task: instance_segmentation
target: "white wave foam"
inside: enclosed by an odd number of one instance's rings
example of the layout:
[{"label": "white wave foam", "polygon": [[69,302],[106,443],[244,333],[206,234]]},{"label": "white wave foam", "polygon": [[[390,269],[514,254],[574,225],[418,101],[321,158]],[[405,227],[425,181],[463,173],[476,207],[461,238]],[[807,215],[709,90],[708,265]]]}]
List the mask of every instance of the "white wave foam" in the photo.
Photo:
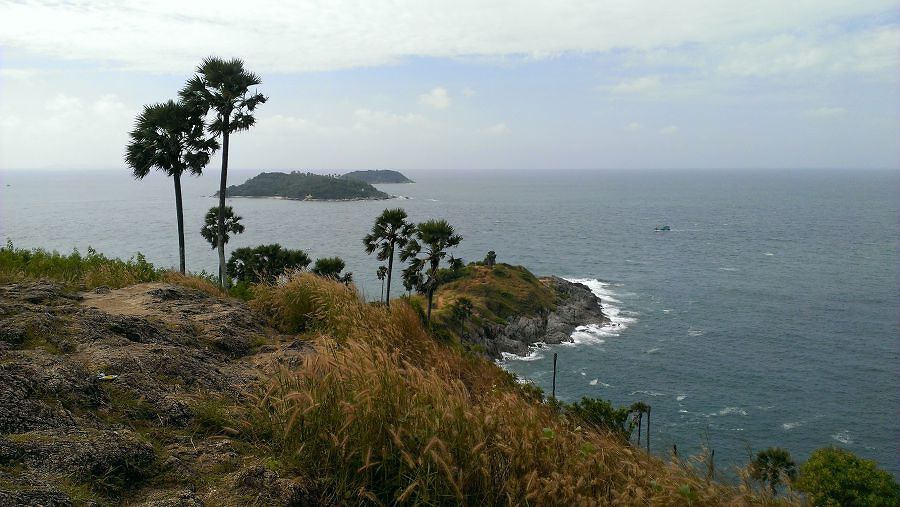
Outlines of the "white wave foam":
[{"label": "white wave foam", "polygon": [[687,336],[696,337],[701,336],[705,333],[703,331],[699,330],[690,329],[687,334],[689,335]]},{"label": "white wave foam", "polygon": [[717,412],[709,415],[720,416],[731,415],[735,415],[746,416],[747,412],[743,409],[739,407],[725,407]]},{"label": "white wave foam", "polygon": [[522,356],[506,352],[501,352],[501,359],[497,362],[502,365],[504,363],[510,361],[536,361],[544,358],[542,351],[544,343],[536,343],[535,346],[530,346],[528,350],[528,355]]},{"label": "white wave foam", "polygon": [[637,321],[636,313],[621,310],[617,305],[622,303],[616,298],[617,294],[612,291],[614,284],[593,279],[567,279],[568,281],[585,285],[600,299],[600,304],[604,314],[609,318],[609,323],[603,326],[592,325],[580,326],[573,332],[571,336],[576,344],[583,343],[605,343],[602,337],[617,336],[631,324]]},{"label": "white wave foam", "polygon": [[681,395],[676,396],[676,400],[678,401],[682,401],[688,396],[684,394],[679,394]]},{"label": "white wave foam", "polygon": [[792,422],[783,423],[782,428],[787,431],[791,430],[795,428],[803,425],[803,423],[799,421],[796,421]]},{"label": "white wave foam", "polygon": [[774,253],[770,252],[765,252],[764,255],[767,256],[774,256]]},{"label": "white wave foam", "polygon": [[663,396],[665,396],[665,393],[653,391],[639,390],[638,391],[634,391],[628,394],[632,396],[638,394],[643,394],[654,397]]},{"label": "white wave foam", "polygon": [[738,268],[728,267],[719,267],[721,268],[717,268],[722,271],[735,272],[739,271],[739,269]]},{"label": "white wave foam", "polygon": [[648,349],[645,353],[651,354],[649,353],[654,353],[660,350],[659,346],[654,348]]},{"label": "white wave foam", "polygon": [[833,439],[841,443],[846,444],[852,444],[853,442],[850,431],[845,429],[840,431],[832,436]]}]

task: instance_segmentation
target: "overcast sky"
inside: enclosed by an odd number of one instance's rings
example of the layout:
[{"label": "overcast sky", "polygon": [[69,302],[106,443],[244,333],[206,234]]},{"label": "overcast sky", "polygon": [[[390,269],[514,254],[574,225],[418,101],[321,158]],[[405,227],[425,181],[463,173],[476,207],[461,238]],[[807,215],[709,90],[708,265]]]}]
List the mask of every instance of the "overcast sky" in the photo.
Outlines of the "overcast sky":
[{"label": "overcast sky", "polygon": [[900,4],[893,0],[594,0],[519,0],[255,2],[14,1],[0,0],[0,168],[121,168],[128,130],[142,105],[172,99],[204,56],[239,57],[264,80],[259,89],[271,99],[257,111],[258,126],[233,138],[231,166],[262,169],[437,168],[605,168],[900,167]]}]

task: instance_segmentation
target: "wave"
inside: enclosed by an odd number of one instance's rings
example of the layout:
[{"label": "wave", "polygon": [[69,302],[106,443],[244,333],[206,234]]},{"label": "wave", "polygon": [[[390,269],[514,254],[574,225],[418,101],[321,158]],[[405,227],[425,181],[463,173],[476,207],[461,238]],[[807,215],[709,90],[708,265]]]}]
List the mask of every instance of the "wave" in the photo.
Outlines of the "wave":
[{"label": "wave", "polygon": [[832,435],[832,438],[837,441],[844,444],[852,444],[853,442],[850,431],[845,429],[835,434]]},{"label": "wave", "polygon": [[637,390],[639,391],[633,391],[628,395],[632,396],[636,394],[643,394],[654,397],[663,396],[665,396],[665,393],[653,391],[641,390]]},{"label": "wave", "polygon": [[743,409],[739,407],[726,407],[716,412],[707,415],[714,416],[718,416],[735,415],[746,416],[747,412]]},{"label": "wave", "polygon": [[594,386],[599,385],[602,387],[606,388],[611,387],[611,385],[600,381],[599,380],[598,378],[594,378],[596,379],[592,379],[589,383],[589,385]]},{"label": "wave", "polygon": [[522,356],[506,352],[501,352],[501,357],[497,363],[502,363],[510,361],[536,361],[544,358],[544,354],[542,352],[546,344],[538,342],[533,345],[528,347],[528,352],[526,355]]},{"label": "wave", "polygon": [[589,278],[567,278],[566,280],[573,283],[579,283],[588,287],[594,295],[600,299],[600,304],[604,314],[609,318],[609,323],[603,326],[593,325],[580,326],[571,334],[574,344],[600,344],[605,343],[604,337],[617,336],[637,320],[635,312],[624,311],[618,306],[621,302],[611,287],[622,286]]},{"label": "wave", "polygon": [[791,430],[795,428],[803,425],[804,423],[799,421],[796,421],[792,422],[783,423],[782,428],[787,431]]},{"label": "wave", "polygon": [[683,401],[686,397],[687,399],[687,395],[683,394],[679,394],[681,395],[676,396],[676,400],[679,401]]}]

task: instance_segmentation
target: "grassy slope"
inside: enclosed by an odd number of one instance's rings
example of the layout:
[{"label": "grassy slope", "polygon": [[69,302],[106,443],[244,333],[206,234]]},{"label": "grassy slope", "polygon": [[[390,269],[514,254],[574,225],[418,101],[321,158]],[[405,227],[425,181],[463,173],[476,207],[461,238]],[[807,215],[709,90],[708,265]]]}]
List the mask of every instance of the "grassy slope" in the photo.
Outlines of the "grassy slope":
[{"label": "grassy slope", "polygon": [[[667,463],[560,414],[521,388],[513,377],[491,363],[456,346],[436,341],[422,326],[417,313],[401,302],[389,308],[364,303],[352,288],[303,273],[282,286],[257,286],[251,305],[285,333],[300,333],[315,346],[298,367],[282,367],[244,401],[224,408],[218,417],[240,428],[235,447],[250,460],[264,456],[266,466],[298,484],[316,504],[523,505],[760,505],[770,502],[744,486],[733,488],[704,480],[682,464]],[[454,286],[474,300],[483,298],[484,309],[497,318],[512,310],[512,295],[533,297],[528,306],[540,311],[553,303],[532,278],[516,268],[502,266],[490,273],[476,266]],[[13,265],[14,254],[0,255],[0,269],[5,281],[58,275],[58,268],[45,272],[33,266]],[[201,480],[197,488],[213,491],[222,506],[246,503],[233,492],[225,475]],[[507,280],[506,289],[495,294],[488,286],[493,279]]]},{"label": "grassy slope", "polygon": [[557,301],[557,294],[544,284],[524,267],[505,264],[496,264],[493,269],[481,265],[471,264],[464,268],[460,276],[454,280],[441,286],[435,297],[436,305],[435,314],[438,319],[449,318],[450,309],[456,300],[463,297],[472,301],[473,311],[472,323],[479,325],[485,323],[504,324],[509,317],[517,315],[534,316],[545,314],[554,309]]}]

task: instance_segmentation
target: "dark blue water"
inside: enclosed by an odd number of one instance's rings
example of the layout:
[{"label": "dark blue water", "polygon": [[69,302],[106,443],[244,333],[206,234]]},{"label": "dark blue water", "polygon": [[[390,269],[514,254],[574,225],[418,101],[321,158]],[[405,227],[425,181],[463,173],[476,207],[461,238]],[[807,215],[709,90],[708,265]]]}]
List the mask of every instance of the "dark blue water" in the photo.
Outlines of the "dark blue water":
[{"label": "dark blue water", "polygon": [[[697,452],[703,443],[715,449],[718,468],[746,464],[748,451],[775,445],[787,448],[800,461],[818,447],[833,445],[847,448],[900,475],[898,422],[900,403],[897,258],[898,171],[626,171],[408,172],[417,184],[381,187],[410,199],[382,202],[318,203],[236,198],[231,202],[248,228],[229,247],[275,242],[309,251],[314,256],[341,255],[367,295],[378,297],[377,260],[364,254],[361,239],[385,205],[405,207],[414,219],[446,217],[465,237],[458,254],[470,261],[494,249],[500,261],[524,265],[536,273],[595,280],[622,326],[583,337],[583,343],[539,351],[527,360],[510,360],[504,366],[549,389],[552,351],[559,354],[558,396],[566,401],[594,395],[625,405],[640,399],[652,404],[652,449],[663,454],[676,444],[683,455]],[[171,181],[155,176],[137,183],[123,172],[0,173],[0,236],[22,246],[67,250],[92,246],[109,255],[127,257],[140,250],[158,265],[177,264],[177,243]],[[198,234],[204,211],[216,203],[210,196],[218,183],[213,173],[187,182],[185,193],[189,270],[214,270],[216,257]],[[235,172],[231,181],[240,182],[255,172]],[[653,232],[658,224],[671,225],[670,233]]]}]

